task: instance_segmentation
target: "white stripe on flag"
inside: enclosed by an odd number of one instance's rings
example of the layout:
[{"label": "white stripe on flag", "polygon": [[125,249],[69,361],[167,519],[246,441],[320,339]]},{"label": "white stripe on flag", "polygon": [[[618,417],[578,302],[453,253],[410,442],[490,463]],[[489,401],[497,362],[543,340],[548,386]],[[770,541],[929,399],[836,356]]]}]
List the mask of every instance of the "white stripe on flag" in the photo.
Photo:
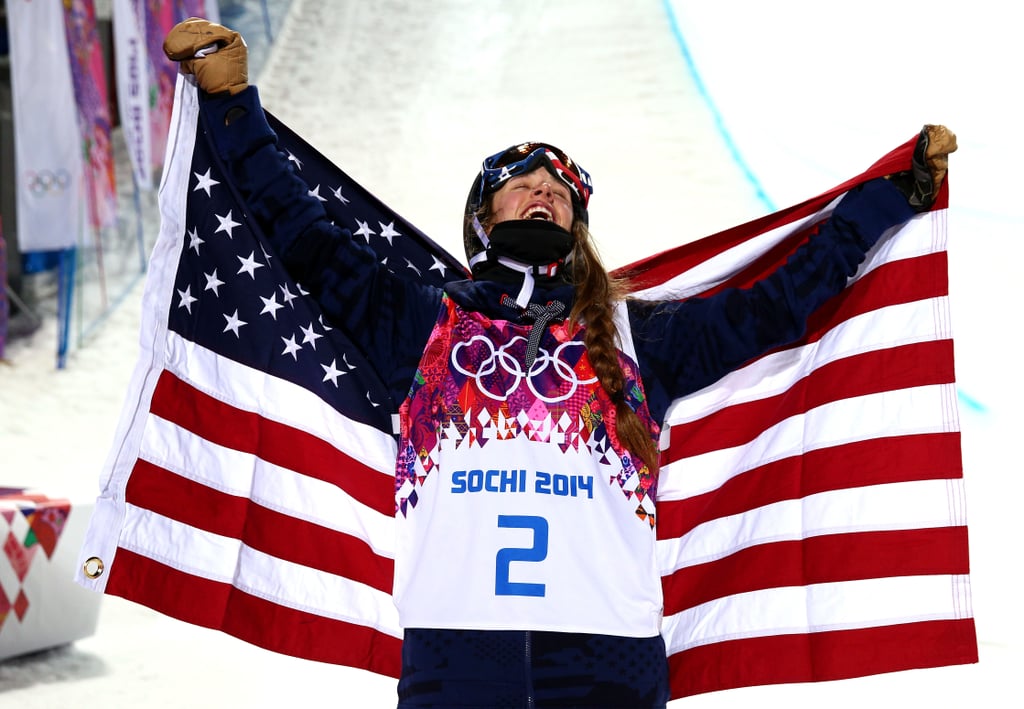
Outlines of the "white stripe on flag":
[{"label": "white stripe on flag", "polygon": [[125,527],[121,542],[122,547],[194,576],[232,585],[242,591],[282,606],[371,627],[396,637],[402,637],[397,611],[390,595],[358,582],[277,558],[249,548],[236,539],[203,531],[130,504],[126,506]]},{"label": "white stripe on flag", "polygon": [[[795,220],[751,238],[666,280],[662,283],[631,293],[632,297],[648,300],[668,299],[673,300],[683,299],[696,295],[720,285],[787,237],[827,217],[838,200],[834,200],[825,208],[805,218]],[[945,209],[917,215],[905,224],[892,230],[883,236],[868,255],[851,282],[861,279],[869,273],[884,264],[944,251],[946,246],[945,225],[946,216]],[[891,238],[897,231],[899,238]]]},{"label": "white stripe on flag", "polygon": [[223,493],[250,499],[269,509],[363,539],[376,553],[390,558],[394,558],[394,519],[392,515],[384,515],[362,504],[335,485],[265,461],[252,454],[220,446],[156,416],[151,416],[144,434],[139,457],[172,472]]},{"label": "white stripe on flag", "polygon": [[714,287],[727,280],[741,268],[748,265],[791,234],[811,225],[830,214],[839,198],[814,214],[782,225],[751,237],[721,253],[706,259],[688,270],[668,279],[657,285],[632,292],[633,297],[648,300],[682,300]]},{"label": "white stripe on flag", "polygon": [[920,529],[965,525],[964,492],[962,479],[940,479],[893,483],[816,493],[799,499],[781,501],[741,513],[712,520],[699,525],[680,538],[658,540],[657,545],[660,570],[663,576],[683,568],[723,558],[740,550],[762,544],[803,539],[827,534]]},{"label": "white stripe on flag", "polygon": [[[168,330],[166,346],[167,358],[166,369],[201,391],[209,393],[241,410],[257,413],[263,417],[315,435],[364,465],[389,475],[393,475],[398,446],[392,437],[375,428],[349,419],[328,406],[316,395],[300,386],[224,357]],[[267,410],[267,402],[273,402],[273,411]]]},{"label": "white stripe on flag", "polygon": [[663,624],[663,635],[670,639],[669,654],[708,644],[743,638],[874,627],[922,621],[971,617],[969,577],[958,575],[929,575],[872,579],[769,589],[721,598],[666,617]]},{"label": "white stripe on flag", "polygon": [[801,379],[822,366],[854,355],[910,344],[933,341],[947,338],[946,324],[935,317],[935,313],[949,308],[945,297],[889,306],[850,318],[832,329],[816,342],[770,354],[726,375],[713,385],[676,401],[665,416],[667,425],[677,425],[697,420],[724,407],[754,401],[785,392]]},{"label": "white stripe on flag", "polygon": [[811,410],[804,414],[790,417],[767,429],[747,444],[708,452],[673,462],[664,467],[659,483],[659,501],[683,499],[717,489],[734,476],[769,462],[849,442],[892,436],[944,432],[956,430],[955,422],[946,417],[956,396],[954,383],[910,388],[867,395],[830,403]]}]

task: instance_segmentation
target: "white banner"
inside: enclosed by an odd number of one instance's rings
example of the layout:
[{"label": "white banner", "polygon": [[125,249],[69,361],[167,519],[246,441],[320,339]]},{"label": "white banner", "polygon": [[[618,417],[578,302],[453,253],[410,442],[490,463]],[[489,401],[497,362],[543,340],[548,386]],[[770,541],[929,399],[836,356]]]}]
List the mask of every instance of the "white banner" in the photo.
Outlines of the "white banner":
[{"label": "white banner", "polygon": [[63,249],[76,245],[85,227],[83,190],[82,140],[79,127],[66,37],[63,3],[43,0],[7,2],[15,146],[18,227],[18,241],[22,251],[33,251]]},{"label": "white banner", "polygon": [[144,6],[136,0],[114,0],[112,10],[113,34],[118,106],[122,128],[136,184],[141,190],[153,189],[152,158],[150,131],[150,92],[149,69]]}]

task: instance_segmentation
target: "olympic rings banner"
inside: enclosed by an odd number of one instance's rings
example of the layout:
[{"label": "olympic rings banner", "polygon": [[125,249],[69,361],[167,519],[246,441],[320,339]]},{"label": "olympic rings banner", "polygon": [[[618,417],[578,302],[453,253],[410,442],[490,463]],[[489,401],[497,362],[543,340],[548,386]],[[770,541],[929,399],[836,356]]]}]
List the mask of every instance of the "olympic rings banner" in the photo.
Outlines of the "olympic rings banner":
[{"label": "olympic rings banner", "polygon": [[66,33],[63,3],[44,0],[7,3],[10,46],[15,149],[18,223],[17,228],[18,242],[22,251],[41,251],[65,249],[76,245],[84,228],[82,140],[79,126]]}]

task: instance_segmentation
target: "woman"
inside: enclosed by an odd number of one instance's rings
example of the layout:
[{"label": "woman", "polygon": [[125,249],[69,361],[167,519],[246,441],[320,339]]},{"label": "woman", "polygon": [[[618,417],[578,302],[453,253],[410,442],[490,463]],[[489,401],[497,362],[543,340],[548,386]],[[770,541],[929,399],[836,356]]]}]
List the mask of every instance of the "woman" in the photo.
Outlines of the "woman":
[{"label": "woman", "polygon": [[751,359],[802,336],[808,315],[841,289],[882,233],[929,206],[942,178],[945,154],[956,148],[951,135],[940,129],[923,130],[913,171],[868,183],[847,195],[826,224],[781,269],[751,288],[677,302],[627,302],[598,259],[587,228],[592,185],[588,174],[558,148],[542,143],[518,144],[487,158],[471,187],[465,210],[464,238],[473,278],[437,289],[396,278],[346,230],[335,226],[290,169],[247,81],[245,44],[235,32],[194,18],[173,28],[165,43],[166,54],[197,80],[218,151],[278,255],[334,322],[372,359],[401,407],[396,480],[397,545],[393,594],[404,630],[400,707],[513,706],[659,707],[669,699],[666,653],[660,630],[662,603],[655,548],[659,424],[672,400],[710,384]]}]

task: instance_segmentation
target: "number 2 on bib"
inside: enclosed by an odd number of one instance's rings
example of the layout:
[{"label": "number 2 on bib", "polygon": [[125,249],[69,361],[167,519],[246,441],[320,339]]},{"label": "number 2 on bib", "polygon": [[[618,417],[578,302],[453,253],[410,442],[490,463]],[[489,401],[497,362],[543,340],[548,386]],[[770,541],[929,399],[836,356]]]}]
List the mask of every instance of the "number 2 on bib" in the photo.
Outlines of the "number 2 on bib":
[{"label": "number 2 on bib", "polygon": [[510,566],[512,561],[539,562],[546,558],[548,549],[548,524],[545,518],[537,516],[515,515],[498,515],[498,528],[533,529],[533,546],[528,548],[518,547],[509,547],[498,550],[496,560],[495,595],[506,595],[537,597],[545,597],[545,584],[537,583],[513,582],[509,580]]}]

